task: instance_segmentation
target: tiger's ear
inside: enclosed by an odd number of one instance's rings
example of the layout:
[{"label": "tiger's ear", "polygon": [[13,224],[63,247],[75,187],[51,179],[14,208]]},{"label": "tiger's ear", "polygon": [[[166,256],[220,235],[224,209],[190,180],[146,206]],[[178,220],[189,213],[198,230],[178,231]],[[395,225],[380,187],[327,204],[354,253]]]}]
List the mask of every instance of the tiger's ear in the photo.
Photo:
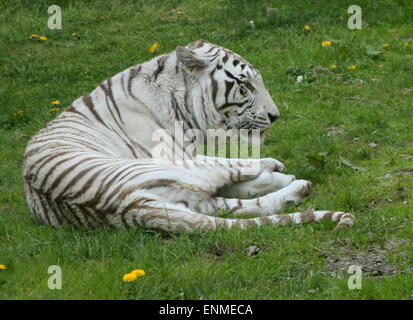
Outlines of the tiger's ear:
[{"label": "tiger's ear", "polygon": [[196,54],[192,51],[185,48],[181,46],[176,47],[176,52],[177,60],[181,62],[185,66],[189,68],[190,69],[202,69],[207,67],[208,66],[206,62],[202,59],[196,56]]}]

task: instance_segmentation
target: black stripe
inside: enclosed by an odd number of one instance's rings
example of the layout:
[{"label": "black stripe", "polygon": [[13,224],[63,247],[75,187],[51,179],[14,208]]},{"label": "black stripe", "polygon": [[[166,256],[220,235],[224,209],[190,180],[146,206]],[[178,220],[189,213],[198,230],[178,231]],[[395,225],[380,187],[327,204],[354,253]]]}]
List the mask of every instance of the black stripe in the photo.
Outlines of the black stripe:
[{"label": "black stripe", "polygon": [[39,191],[39,196],[41,200],[42,205],[47,209],[44,211],[44,215],[47,221],[43,220],[43,223],[45,223],[53,226],[52,219],[51,221],[52,214],[52,212],[58,222],[59,224],[59,218],[56,217],[56,213],[53,212],[56,209],[51,205],[50,201],[50,198],[48,197],[43,193],[40,193]]},{"label": "black stripe", "polygon": [[[49,168],[47,173],[43,179],[40,184],[39,190],[43,190],[43,187],[49,176],[56,168],[58,166],[63,163],[67,161],[69,161],[79,156],[77,155],[73,155],[75,156],[70,156],[72,157],[62,159],[57,162],[50,168]],[[37,174],[41,168],[39,168],[36,173],[37,176]],[[48,163],[47,161],[46,163]]]},{"label": "black stripe", "polygon": [[156,81],[158,76],[163,72],[165,66],[165,62],[168,56],[161,56],[158,60],[158,65],[156,70],[154,71],[153,76],[153,81]]},{"label": "black stripe", "polygon": [[[122,190],[122,189],[126,183],[134,179],[143,174],[149,173],[150,172],[154,170],[145,170],[147,171],[142,171],[137,173],[131,177],[129,177],[127,181],[121,184],[120,185],[120,181],[133,172],[129,172],[125,175],[118,179],[118,181],[119,185],[106,197],[106,200],[102,206],[103,208],[108,204],[110,200],[113,200],[113,203],[118,203],[120,199],[121,200],[122,200],[128,195],[137,190],[135,189],[131,189],[131,188],[124,190]],[[116,199],[114,199],[115,195],[121,191],[121,189],[125,196],[121,197],[121,194],[118,194]],[[121,199],[118,198],[122,197],[121,198]]]},{"label": "black stripe", "polygon": [[[36,140],[31,142],[31,146],[40,143],[44,143],[45,148],[49,147],[48,144],[52,141],[57,140],[60,144],[59,148],[60,148],[66,145],[65,144],[61,142],[65,141],[69,141],[74,142],[80,144],[85,147],[93,149],[95,151],[100,152],[103,150],[92,147],[90,144],[85,143],[84,141],[85,136],[83,136],[79,134],[63,132],[58,131],[60,132],[54,132],[55,134],[51,133],[47,135],[42,136],[43,140]],[[80,137],[80,141],[74,137],[70,137],[68,136],[69,134],[73,136],[74,136]]]},{"label": "black stripe", "polygon": [[[46,193],[48,193],[52,190],[54,190],[69,173],[73,172],[73,170],[81,164],[87,161],[94,160],[96,160],[96,156],[91,158],[85,158],[77,162],[76,163],[65,170],[56,177],[51,185],[47,188]],[[56,164],[53,169],[53,170],[49,171],[47,176],[46,177],[43,182],[43,184],[48,180],[46,179],[50,176],[56,167]]]},{"label": "black stripe", "polygon": [[225,79],[225,100],[227,104],[228,102],[228,97],[230,92],[233,87],[235,82],[233,81],[226,81]]},{"label": "black stripe", "polygon": [[[119,176],[119,175],[123,173],[127,170],[131,168],[135,167],[135,165],[130,165],[130,163],[126,163],[126,164],[131,166],[129,166],[121,171],[117,172],[113,177],[112,174],[115,173],[118,169],[119,171],[121,167],[125,165],[125,163],[122,163],[110,168],[111,169],[109,172],[101,182],[99,186],[96,189],[96,191],[92,198],[88,201],[83,204],[85,205],[89,205],[93,207],[95,207],[98,203],[103,194],[108,189],[104,189],[104,185],[108,187],[110,187],[113,183]],[[110,181],[106,184],[106,180],[111,177]]]},{"label": "black stripe", "polygon": [[[76,143],[86,148],[87,149],[91,149],[99,153],[102,153],[102,150],[94,147],[90,144],[84,141],[85,140],[81,140],[71,137],[63,136],[61,137],[56,137],[53,139],[57,139],[60,141],[58,142],[68,141],[74,143]],[[64,144],[62,143],[61,145],[63,146]],[[83,138],[82,136],[81,138]]]},{"label": "black stripe", "polygon": [[[70,137],[71,135],[79,137],[83,139],[86,137],[72,131],[75,130],[78,131],[80,130],[72,127],[64,126],[60,126],[55,128],[54,128],[53,132],[52,132],[38,136],[39,140],[35,140],[30,143],[34,144],[38,141],[41,141],[48,142],[48,140],[43,140],[46,138],[50,138],[50,140],[52,140],[58,138],[58,135],[65,135]],[[108,142],[103,140],[102,140],[96,137],[97,136],[92,136],[90,132],[89,134],[89,138],[94,139],[95,144],[96,143],[101,143],[103,144]],[[60,131],[57,129],[66,129],[73,130],[71,131]],[[42,138],[42,140],[39,139]]]},{"label": "black stripe", "polygon": [[[109,126],[108,129],[112,131],[111,132],[115,133],[126,145],[132,153],[135,158],[139,158],[138,157],[132,145],[125,140],[112,126]],[[117,122],[118,127],[120,128],[123,133],[127,138],[131,142],[129,137],[126,134],[120,125]]]},{"label": "black stripe", "polygon": [[181,110],[180,110],[177,102],[173,92],[171,92],[171,105],[175,115],[175,119],[179,121],[182,118],[179,115],[180,113],[183,119],[183,116]]},{"label": "black stripe", "polygon": [[208,53],[209,53],[213,50],[217,48],[218,47],[213,46],[207,51],[205,52]]},{"label": "black stripe", "polygon": [[[89,172],[95,168],[104,165],[104,163],[100,163],[89,167],[81,171],[67,183],[65,187],[55,198],[57,199],[61,199],[67,191],[70,188],[78,181]],[[97,175],[97,174],[102,172],[102,171],[107,168],[103,168],[97,172],[92,176],[93,180],[91,181],[93,182]],[[81,191],[86,191],[85,185],[86,187],[90,182],[91,178],[89,178],[89,179],[82,188]],[[71,197],[76,198],[79,196],[84,193],[79,191],[73,196]]]},{"label": "black stripe", "polygon": [[233,75],[233,74],[226,70],[224,70],[225,74],[230,78],[235,80],[235,82],[236,80],[238,84],[242,83],[242,81]]},{"label": "black stripe", "polygon": [[101,123],[106,126],[99,114],[96,111],[94,107],[94,105],[91,97],[89,96],[91,95],[86,95],[88,96],[83,96],[83,102],[89,109],[97,120]]},{"label": "black stripe", "polygon": [[[34,163],[31,165],[27,171],[29,172],[25,179],[27,179],[32,182],[36,181],[37,176],[39,172],[43,167],[46,163],[49,163],[57,157],[63,155],[63,156],[68,154],[68,152],[59,152],[59,153],[52,155],[49,153],[45,156],[39,159]],[[32,173],[31,172],[38,163],[39,162],[41,161],[44,160],[39,166],[34,174]]]},{"label": "black stripe", "polygon": [[[112,86],[112,81],[110,77],[107,81],[107,87],[106,87],[103,82],[100,86],[107,96],[109,96],[110,100],[111,100],[114,107],[116,111],[121,122],[124,123],[124,122],[122,118],[118,107],[116,103],[113,95]],[[108,106],[109,108],[109,105]]]},{"label": "black stripe", "polygon": [[211,73],[210,77],[211,77],[212,95],[212,100],[214,104],[215,106],[216,104],[216,100],[218,89],[218,83],[214,78],[215,68]]},{"label": "black stripe", "polygon": [[138,76],[142,68],[142,67],[140,64],[137,68],[135,67],[131,68],[129,72],[128,82],[128,86],[127,87],[129,95],[136,99],[136,97],[132,92],[132,82],[134,78]]},{"label": "black stripe", "polygon": [[87,116],[80,112],[77,109],[76,110],[74,106],[70,106],[63,111],[72,113],[77,114],[88,120],[90,120]]}]

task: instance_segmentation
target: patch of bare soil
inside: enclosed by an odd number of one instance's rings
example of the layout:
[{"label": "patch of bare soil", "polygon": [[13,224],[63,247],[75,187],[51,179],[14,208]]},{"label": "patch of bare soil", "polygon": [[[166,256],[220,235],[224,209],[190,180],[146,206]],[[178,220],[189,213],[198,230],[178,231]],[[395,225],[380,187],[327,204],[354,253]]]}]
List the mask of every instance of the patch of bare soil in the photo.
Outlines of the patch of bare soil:
[{"label": "patch of bare soil", "polygon": [[386,254],[396,249],[407,242],[406,240],[398,238],[394,238],[387,241],[383,249],[379,244],[371,244],[366,251],[356,251],[350,247],[344,247],[340,248],[338,256],[329,256],[326,260],[326,267],[329,272],[336,273],[338,272],[347,273],[350,265],[360,266],[363,272],[368,274],[373,277],[393,276],[401,272],[398,268],[394,266],[387,261]]}]

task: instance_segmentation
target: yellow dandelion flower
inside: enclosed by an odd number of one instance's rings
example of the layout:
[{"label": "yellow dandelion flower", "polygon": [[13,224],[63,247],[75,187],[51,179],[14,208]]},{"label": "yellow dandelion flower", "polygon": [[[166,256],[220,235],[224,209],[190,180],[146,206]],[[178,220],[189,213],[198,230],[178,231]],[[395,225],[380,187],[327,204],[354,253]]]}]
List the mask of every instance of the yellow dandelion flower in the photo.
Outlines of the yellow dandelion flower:
[{"label": "yellow dandelion flower", "polygon": [[159,42],[158,44],[157,42],[153,44],[148,50],[150,53],[155,53],[157,50],[159,46]]},{"label": "yellow dandelion flower", "polygon": [[14,116],[19,116],[23,114],[23,110],[20,110],[13,113]]},{"label": "yellow dandelion flower", "polygon": [[143,276],[145,275],[145,271],[141,269],[136,269],[131,272],[131,273],[137,276],[138,277]]},{"label": "yellow dandelion flower", "polygon": [[31,34],[29,37],[31,39],[36,38],[39,36],[36,34]]},{"label": "yellow dandelion flower", "polygon": [[130,282],[135,281],[138,277],[138,276],[131,272],[132,273],[128,273],[123,276],[123,281],[126,282]]},{"label": "yellow dandelion flower", "polygon": [[0,265],[0,270],[4,270],[8,268],[4,265],[2,264],[1,264]]},{"label": "yellow dandelion flower", "polygon": [[55,100],[51,102],[53,105],[59,105],[62,103],[58,100]]},{"label": "yellow dandelion flower", "polygon": [[57,112],[61,110],[58,108],[51,108],[50,111],[53,112]]},{"label": "yellow dandelion flower", "polygon": [[332,41],[324,41],[320,44],[324,47],[327,47],[332,45]]},{"label": "yellow dandelion flower", "polygon": [[384,48],[386,48],[390,46],[390,44],[386,43],[381,46]]},{"label": "yellow dandelion flower", "polygon": [[41,36],[40,38],[39,36],[39,40],[44,41],[48,40],[49,39],[45,36]]},{"label": "yellow dandelion flower", "polygon": [[312,28],[308,25],[306,25],[302,28],[306,31],[308,31]]},{"label": "yellow dandelion flower", "polygon": [[356,70],[357,67],[355,65],[351,65],[346,68],[349,70]]},{"label": "yellow dandelion flower", "polygon": [[411,44],[408,42],[404,42],[403,45],[407,47],[408,46]]},{"label": "yellow dandelion flower", "polygon": [[335,69],[338,67],[334,64],[330,66],[331,69]]}]

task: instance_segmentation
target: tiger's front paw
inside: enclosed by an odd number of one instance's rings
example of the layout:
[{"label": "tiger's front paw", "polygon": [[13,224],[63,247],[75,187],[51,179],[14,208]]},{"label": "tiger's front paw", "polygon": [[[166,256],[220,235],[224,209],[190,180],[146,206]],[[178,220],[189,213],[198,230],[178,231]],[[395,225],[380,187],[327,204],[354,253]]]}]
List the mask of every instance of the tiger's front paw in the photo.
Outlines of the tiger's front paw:
[{"label": "tiger's front paw", "polygon": [[280,172],[284,171],[285,167],[284,164],[277,160],[272,158],[264,158],[260,159],[260,165],[263,170],[267,170],[271,172]]},{"label": "tiger's front paw", "polygon": [[295,180],[285,188],[281,190],[285,189],[287,193],[288,193],[297,198],[301,200],[310,194],[311,190],[311,182],[306,180]]},{"label": "tiger's front paw", "polygon": [[304,180],[294,180],[288,185],[280,190],[279,191],[267,194],[264,198],[268,200],[274,208],[278,210],[282,208],[283,205],[291,203],[298,204],[310,193],[311,189],[311,182]]}]

